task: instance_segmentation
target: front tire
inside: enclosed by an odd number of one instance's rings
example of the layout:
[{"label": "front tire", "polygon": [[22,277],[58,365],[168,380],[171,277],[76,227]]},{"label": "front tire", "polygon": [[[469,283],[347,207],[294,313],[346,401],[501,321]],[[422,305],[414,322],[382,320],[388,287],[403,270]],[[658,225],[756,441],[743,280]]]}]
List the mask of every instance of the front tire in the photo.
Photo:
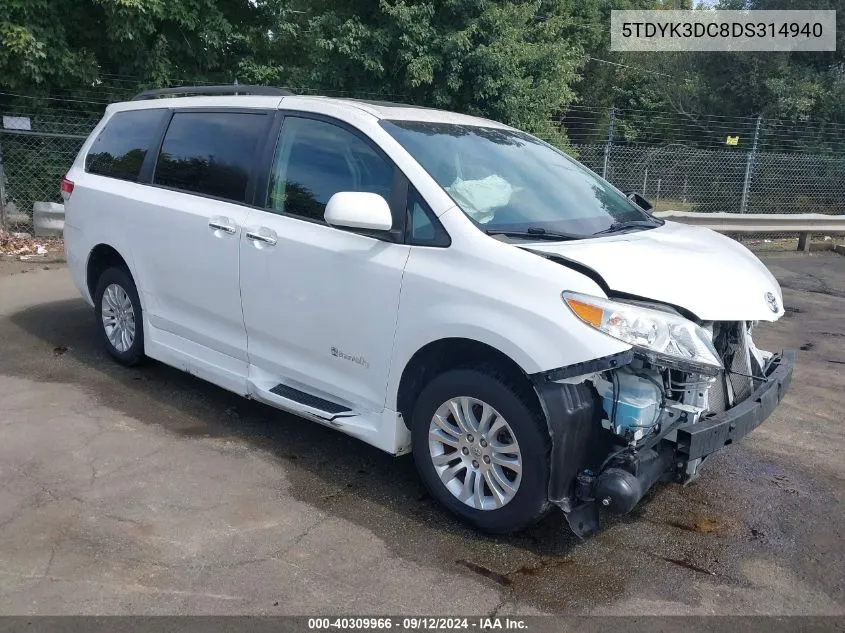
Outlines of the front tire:
[{"label": "front tire", "polygon": [[101,338],[108,353],[121,364],[131,366],[138,364],[144,357],[144,340],[142,310],[136,286],[130,274],[123,268],[113,267],[105,270],[99,278],[94,298],[96,317]]},{"label": "front tire", "polygon": [[414,459],[423,481],[431,494],[449,510],[474,526],[491,533],[508,533],[522,529],[540,520],[549,510],[548,492],[550,441],[546,424],[530,399],[530,395],[491,370],[473,369],[455,369],[440,375],[425,387],[418,398],[412,418],[412,442]]}]

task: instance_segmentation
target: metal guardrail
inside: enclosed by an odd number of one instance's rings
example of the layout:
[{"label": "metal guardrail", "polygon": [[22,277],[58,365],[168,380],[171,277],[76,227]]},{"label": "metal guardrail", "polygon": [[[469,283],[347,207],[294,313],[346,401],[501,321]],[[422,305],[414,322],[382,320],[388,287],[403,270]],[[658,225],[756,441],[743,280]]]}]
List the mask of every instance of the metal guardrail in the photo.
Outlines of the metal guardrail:
[{"label": "metal guardrail", "polygon": [[809,251],[810,243],[813,234],[845,233],[845,215],[831,215],[811,213],[803,214],[743,214],[719,212],[715,213],[703,213],[676,211],[654,212],[655,217],[685,224],[705,227],[723,233],[799,233],[798,251]]},{"label": "metal guardrail", "polygon": [[[845,215],[807,214],[753,214],[721,213],[701,213],[677,211],[653,212],[657,218],[695,226],[700,226],[724,233],[799,233],[799,250],[808,251],[812,234],[845,234]],[[35,236],[61,235],[64,225],[64,205],[46,202],[35,202],[33,212],[34,230]]]},{"label": "metal guardrail", "polygon": [[51,202],[35,202],[33,206],[33,221],[34,235],[37,237],[62,236],[64,227],[64,205]]},{"label": "metal guardrail", "polygon": [[721,232],[749,233],[754,232],[801,232],[830,233],[845,232],[845,215],[838,216],[823,214],[749,214],[727,213],[703,213],[676,211],[654,212],[656,217],[681,223],[706,227]]}]

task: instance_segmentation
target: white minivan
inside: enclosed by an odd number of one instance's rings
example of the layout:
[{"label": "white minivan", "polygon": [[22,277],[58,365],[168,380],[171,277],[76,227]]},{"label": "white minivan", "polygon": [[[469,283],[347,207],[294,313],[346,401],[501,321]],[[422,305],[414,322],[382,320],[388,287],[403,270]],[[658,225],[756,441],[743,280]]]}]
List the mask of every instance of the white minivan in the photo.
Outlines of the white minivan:
[{"label": "white minivan", "polygon": [[148,356],[247,397],[334,428],[396,455],[412,452],[422,480],[436,499],[460,517],[489,532],[508,532],[530,525],[555,506],[563,510],[574,532],[583,537],[598,529],[600,512],[627,513],[659,479],[688,483],[711,453],[751,432],[776,408],[791,382],[795,353],[759,351],[750,337],[755,323],[783,316],[780,286],[760,261],[740,244],[708,230],[658,220],[639,195],[627,196],[559,150],[521,131],[490,120],[399,104],[305,96],[267,87],[221,86],[156,90],[108,107],[62,183],[67,258],[74,282],[94,310],[104,344],[112,357],[129,366]]}]

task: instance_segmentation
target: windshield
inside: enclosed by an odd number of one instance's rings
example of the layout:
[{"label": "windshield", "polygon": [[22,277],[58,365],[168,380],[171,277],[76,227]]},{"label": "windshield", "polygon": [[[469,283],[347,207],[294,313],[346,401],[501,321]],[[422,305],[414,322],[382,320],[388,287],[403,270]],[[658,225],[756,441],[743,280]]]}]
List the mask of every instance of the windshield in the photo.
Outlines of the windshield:
[{"label": "windshield", "polygon": [[604,180],[560,151],[527,134],[513,130],[441,123],[385,120],[380,123],[427,171],[450,195],[464,212],[484,230],[489,232],[562,233],[589,236],[624,223],[649,221],[650,217]]}]

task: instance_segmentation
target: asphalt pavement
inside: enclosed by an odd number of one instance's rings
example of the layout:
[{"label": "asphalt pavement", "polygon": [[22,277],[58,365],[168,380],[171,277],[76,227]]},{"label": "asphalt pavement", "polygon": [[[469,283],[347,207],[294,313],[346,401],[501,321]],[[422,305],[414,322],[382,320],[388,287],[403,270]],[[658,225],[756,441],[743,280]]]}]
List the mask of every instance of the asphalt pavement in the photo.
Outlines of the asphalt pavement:
[{"label": "asphalt pavement", "polygon": [[425,493],[409,457],[394,458],[349,437],[239,397],[154,361],[130,370],[111,362],[97,341],[92,311],[78,296],[63,264],[0,262],[0,614],[786,614],[845,614],[845,432],[845,256],[820,253],[769,257],[765,261],[783,285],[787,315],[776,324],[758,326],[754,338],[761,349],[800,348],[792,390],[770,419],[748,437],[713,456],[701,478],[691,486],[663,485],[652,491],[631,516],[607,523],[601,533],[583,543],[570,534],[560,513],[519,535],[495,538],[475,532],[443,512]]}]

